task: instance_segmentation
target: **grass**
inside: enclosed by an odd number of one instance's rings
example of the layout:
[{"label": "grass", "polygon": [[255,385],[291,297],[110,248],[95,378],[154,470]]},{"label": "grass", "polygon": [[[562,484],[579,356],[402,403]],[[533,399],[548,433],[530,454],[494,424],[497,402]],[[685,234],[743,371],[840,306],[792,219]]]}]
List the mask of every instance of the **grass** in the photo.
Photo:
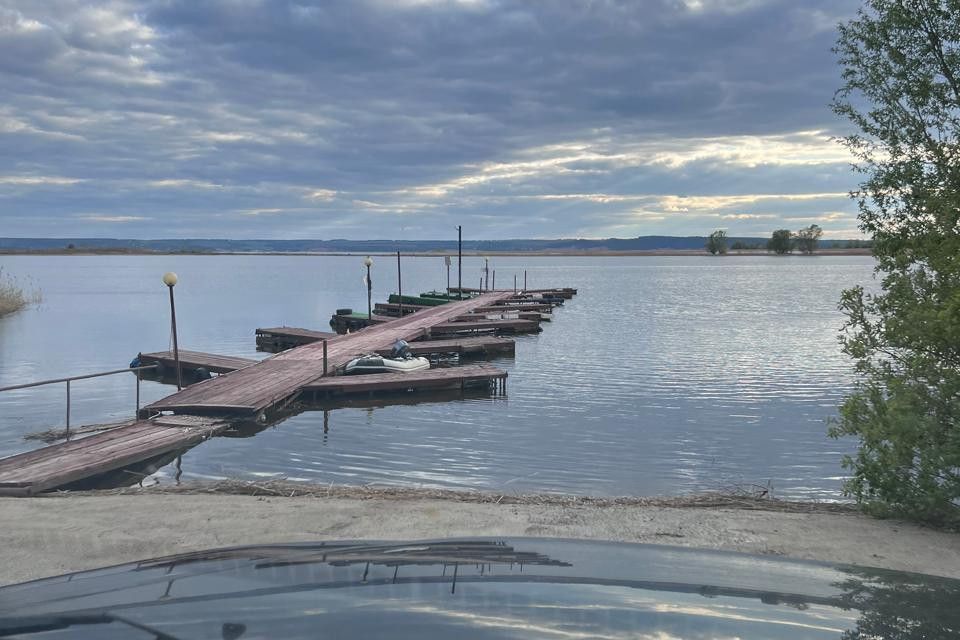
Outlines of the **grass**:
[{"label": "grass", "polygon": [[30,304],[38,304],[43,299],[39,291],[27,291],[22,287],[18,283],[13,277],[3,272],[2,268],[0,268],[0,317],[2,317],[20,310]]}]

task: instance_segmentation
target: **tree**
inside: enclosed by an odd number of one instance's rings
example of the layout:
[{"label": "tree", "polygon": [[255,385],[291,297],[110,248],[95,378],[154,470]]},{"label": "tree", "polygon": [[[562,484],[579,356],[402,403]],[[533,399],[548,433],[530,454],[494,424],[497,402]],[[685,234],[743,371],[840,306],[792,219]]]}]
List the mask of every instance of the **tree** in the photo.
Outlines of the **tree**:
[{"label": "tree", "polygon": [[775,253],[779,255],[790,253],[793,249],[792,232],[787,229],[781,229],[773,232],[771,239],[767,242],[767,250]]},{"label": "tree", "polygon": [[960,284],[960,4],[955,0],[868,0],[854,19],[841,26],[835,51],[843,68],[844,84],[834,100],[834,111],[850,120],[860,131],[843,139],[864,179],[853,195],[859,203],[859,227],[872,238],[882,290],[872,295],[859,286],[844,292],[839,306],[847,317],[841,340],[844,351],[854,359],[860,382],[845,400],[830,435],[858,437],[858,453],[843,462],[853,473],[845,489],[861,503],[928,520],[942,521],[960,518]]},{"label": "tree", "polygon": [[727,235],[725,230],[716,230],[709,235],[706,245],[706,249],[713,255],[720,254],[722,255],[727,253]]},{"label": "tree", "polygon": [[816,251],[823,230],[816,224],[811,224],[810,226],[799,230],[794,234],[796,247],[803,253],[808,254],[812,254]]}]

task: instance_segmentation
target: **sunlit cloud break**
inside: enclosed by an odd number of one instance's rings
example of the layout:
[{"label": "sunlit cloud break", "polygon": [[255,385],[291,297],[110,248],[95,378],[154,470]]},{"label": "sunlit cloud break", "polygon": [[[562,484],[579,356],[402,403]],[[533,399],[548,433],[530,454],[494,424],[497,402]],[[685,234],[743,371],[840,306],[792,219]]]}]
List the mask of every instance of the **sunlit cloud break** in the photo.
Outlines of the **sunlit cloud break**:
[{"label": "sunlit cloud break", "polygon": [[703,235],[722,225],[738,235],[761,234],[805,220],[823,221],[828,236],[834,229],[855,229],[855,206],[843,195],[855,187],[848,152],[833,139],[844,132],[828,105],[841,80],[833,57],[834,25],[856,9],[855,0],[790,3],[774,0],[625,3],[420,0],[398,3],[375,0],[280,0],[269,2],[134,0],[37,2],[9,0],[0,11],[0,204],[0,221],[9,236],[59,236],[329,238],[447,238],[458,223],[480,238],[634,235]]}]

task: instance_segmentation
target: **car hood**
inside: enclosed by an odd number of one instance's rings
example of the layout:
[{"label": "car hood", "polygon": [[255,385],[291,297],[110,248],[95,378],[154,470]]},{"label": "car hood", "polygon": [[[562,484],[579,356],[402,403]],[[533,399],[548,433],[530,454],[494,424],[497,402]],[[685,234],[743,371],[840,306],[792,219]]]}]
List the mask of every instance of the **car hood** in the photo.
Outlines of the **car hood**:
[{"label": "car hood", "polygon": [[653,545],[525,538],[432,541],[322,543],[244,546],[171,556],[0,588],[0,637],[181,638],[348,637],[430,638],[457,635],[461,638],[751,638],[960,638],[960,581],[875,569]]}]

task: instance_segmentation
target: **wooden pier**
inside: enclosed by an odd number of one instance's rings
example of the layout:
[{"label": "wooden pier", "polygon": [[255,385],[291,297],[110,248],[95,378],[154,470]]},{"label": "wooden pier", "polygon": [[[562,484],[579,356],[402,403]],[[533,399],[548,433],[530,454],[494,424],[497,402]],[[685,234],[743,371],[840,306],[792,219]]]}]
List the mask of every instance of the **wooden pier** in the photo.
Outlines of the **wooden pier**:
[{"label": "wooden pier", "polygon": [[[476,386],[505,390],[507,372],[485,364],[431,369],[413,373],[337,376],[351,359],[363,354],[388,352],[397,340],[407,340],[414,355],[513,354],[516,344],[511,340],[481,333],[539,332],[542,313],[563,302],[565,290],[546,290],[534,295],[509,291],[473,292],[465,299],[434,297],[416,308],[404,296],[379,307],[383,310],[403,317],[374,316],[373,323],[358,331],[344,335],[287,327],[256,329],[257,348],[281,352],[260,361],[192,351],[179,351],[181,369],[221,374],[214,378],[197,382],[140,410],[139,419],[113,429],[0,460],[0,495],[31,495],[52,489],[85,487],[106,474],[131,472],[131,468],[150,469],[204,440],[241,425],[263,425],[280,416],[299,397],[321,399],[414,391],[465,389]],[[177,370],[170,352],[140,353],[141,363],[161,365],[163,372]]]}]

